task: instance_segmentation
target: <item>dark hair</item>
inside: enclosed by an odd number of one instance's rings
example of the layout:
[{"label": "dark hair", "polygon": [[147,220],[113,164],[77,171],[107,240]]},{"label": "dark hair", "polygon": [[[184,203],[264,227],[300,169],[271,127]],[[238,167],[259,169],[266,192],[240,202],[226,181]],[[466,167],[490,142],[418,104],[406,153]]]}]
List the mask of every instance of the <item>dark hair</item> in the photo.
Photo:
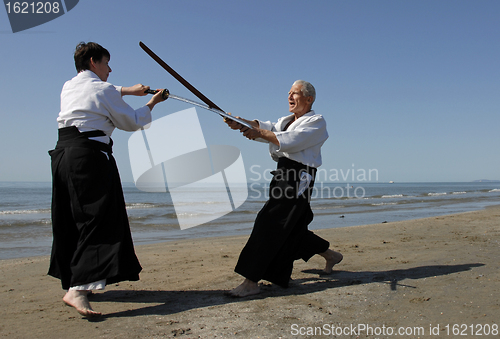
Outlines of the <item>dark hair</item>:
[{"label": "dark hair", "polygon": [[110,56],[108,51],[103,47],[96,43],[92,42],[84,43],[86,42],[80,42],[76,47],[74,55],[75,65],[78,73],[84,70],[90,70],[90,61],[91,57],[95,62],[101,61],[103,56],[106,56],[109,60]]}]

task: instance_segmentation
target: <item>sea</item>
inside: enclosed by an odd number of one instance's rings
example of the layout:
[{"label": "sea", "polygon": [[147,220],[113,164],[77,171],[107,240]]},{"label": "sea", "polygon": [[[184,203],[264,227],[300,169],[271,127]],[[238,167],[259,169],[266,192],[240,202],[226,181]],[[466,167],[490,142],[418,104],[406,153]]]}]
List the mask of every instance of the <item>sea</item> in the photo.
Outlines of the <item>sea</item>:
[{"label": "sea", "polygon": [[[374,228],[383,223],[451,214],[483,209],[493,205],[500,205],[500,182],[495,181],[479,182],[382,183],[378,182],[358,183],[315,183],[311,204],[315,217],[310,226],[310,230],[371,224]],[[178,217],[169,191],[152,193],[138,190],[133,183],[123,183],[123,187],[132,234],[135,245],[147,244],[185,239],[243,235],[249,235],[256,215],[268,198],[269,190],[268,183],[254,182],[236,189],[248,192],[248,197],[242,204],[228,212],[220,213],[221,209],[214,198],[215,194],[221,194],[208,187],[192,188],[192,193],[184,195],[182,202],[175,200],[176,206],[183,205],[183,218],[196,220],[213,214],[213,220],[196,226],[181,230],[179,226]],[[51,182],[0,182],[0,260],[15,258],[50,255],[52,241],[51,218],[50,212],[51,200]]]}]

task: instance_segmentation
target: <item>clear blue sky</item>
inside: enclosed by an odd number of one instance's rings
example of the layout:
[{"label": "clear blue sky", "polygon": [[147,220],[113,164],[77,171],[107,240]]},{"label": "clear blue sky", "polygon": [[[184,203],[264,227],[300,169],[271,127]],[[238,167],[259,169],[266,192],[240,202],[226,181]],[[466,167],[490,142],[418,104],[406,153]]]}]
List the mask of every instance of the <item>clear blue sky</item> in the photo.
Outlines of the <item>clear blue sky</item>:
[{"label": "clear blue sky", "polygon": [[[287,94],[294,80],[303,79],[314,83],[318,97],[313,108],[327,120],[330,137],[323,149],[323,168],[328,171],[377,169],[379,181],[471,181],[477,179],[500,179],[500,1],[398,1],[261,1],[180,0],[116,1],[81,0],[73,10],[50,22],[23,32],[12,34],[5,9],[0,9],[0,115],[0,181],[51,181],[48,152],[56,143],[60,93],[63,83],[76,75],[73,59],[74,48],[79,41],[96,41],[111,52],[109,83],[128,86],[140,83],[156,88],[167,87],[173,94],[196,99],[148,56],[138,45],[141,40],[209,98],[225,110],[246,118],[276,121],[281,116],[288,114]],[[246,167],[260,166],[260,170],[275,167],[264,144],[249,141],[226,127],[215,114],[198,109],[207,144],[232,144],[241,150]],[[123,181],[132,181],[127,145],[130,133],[116,130],[113,135],[115,154]],[[155,119],[190,107],[186,104],[171,100],[156,107],[153,112]],[[146,103],[147,98],[125,98],[135,109]]]}]

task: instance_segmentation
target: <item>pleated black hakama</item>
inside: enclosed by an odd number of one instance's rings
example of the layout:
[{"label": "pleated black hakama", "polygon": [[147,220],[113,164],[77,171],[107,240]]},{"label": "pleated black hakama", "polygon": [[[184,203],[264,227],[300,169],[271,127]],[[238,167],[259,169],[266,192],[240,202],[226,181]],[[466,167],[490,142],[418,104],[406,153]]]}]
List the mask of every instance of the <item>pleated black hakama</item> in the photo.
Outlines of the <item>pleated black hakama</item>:
[{"label": "pleated black hakama", "polygon": [[[235,272],[255,282],[263,279],[283,287],[287,287],[292,273],[294,261],[300,259],[308,261],[313,255],[324,252],[329,249],[329,242],[321,238],[308,230],[308,225],[313,219],[313,213],[310,206],[310,200],[316,169],[309,167],[287,158],[283,157],[278,160],[277,170],[272,172],[274,176],[269,186],[269,199],[256,217],[253,230],[247,243],[241,253],[237,264],[235,268]],[[311,175],[312,179],[305,191],[299,195],[300,180],[301,174],[305,171]]]},{"label": "pleated black hakama", "polygon": [[49,270],[48,274],[61,280],[63,289],[106,279],[107,284],[128,280],[135,281],[139,279],[139,273],[142,269],[135,254],[118,170],[109,145],[87,138],[103,134],[80,133],[76,127],[59,128],[59,139],[55,149],[50,151],[53,181],[52,214],[53,243]]}]

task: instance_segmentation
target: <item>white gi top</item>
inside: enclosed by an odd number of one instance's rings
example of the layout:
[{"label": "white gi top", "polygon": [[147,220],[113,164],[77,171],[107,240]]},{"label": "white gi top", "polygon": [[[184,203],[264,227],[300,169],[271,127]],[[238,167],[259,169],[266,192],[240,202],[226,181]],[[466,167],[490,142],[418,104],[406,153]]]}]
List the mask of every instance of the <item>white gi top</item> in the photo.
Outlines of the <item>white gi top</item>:
[{"label": "white gi top", "polygon": [[147,105],[135,110],[131,107],[122,99],[121,90],[121,86],[115,86],[107,82],[102,81],[95,73],[89,70],[85,70],[64,84],[61,94],[61,109],[58,119],[58,128],[73,126],[77,127],[80,132],[95,130],[102,130],[107,136],[91,138],[105,143],[109,143],[111,134],[115,128],[127,131],[135,131],[148,124],[152,121],[151,111]]},{"label": "white gi top", "polygon": [[[274,132],[281,146],[278,146],[269,142],[269,150],[273,160],[278,161],[278,158],[283,156],[308,166],[317,168],[322,164],[321,151],[321,147],[328,138],[328,134],[326,128],[326,122],[322,115],[317,114],[312,110],[295,120],[284,132],[285,125],[294,118],[294,114],[280,118],[276,123],[258,121],[260,128]],[[268,142],[260,138],[258,141]]]}]

